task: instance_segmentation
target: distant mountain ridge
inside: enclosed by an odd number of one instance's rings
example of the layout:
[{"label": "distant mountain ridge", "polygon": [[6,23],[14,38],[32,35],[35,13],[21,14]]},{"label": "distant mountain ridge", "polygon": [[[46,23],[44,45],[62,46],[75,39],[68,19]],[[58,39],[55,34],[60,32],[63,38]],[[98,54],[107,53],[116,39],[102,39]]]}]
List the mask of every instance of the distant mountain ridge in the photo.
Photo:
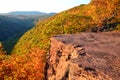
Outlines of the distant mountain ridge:
[{"label": "distant mountain ridge", "polygon": [[57,14],[55,13],[48,13],[36,11],[11,11],[13,12],[9,12],[6,14],[17,15],[41,15],[44,16],[42,15],[53,14]]},{"label": "distant mountain ridge", "polygon": [[[120,30],[120,25],[116,24],[116,22],[120,22],[120,8],[119,3],[120,5],[120,0],[101,0],[90,0],[92,1],[88,4],[86,4],[80,5],[70,9],[57,14],[41,22],[38,22],[36,26],[27,32],[22,36],[14,47],[12,53],[21,54],[29,53],[29,51],[33,48],[38,47],[42,49],[48,50],[50,46],[50,38],[51,36],[55,36],[61,34],[71,34],[83,32],[91,32],[89,31],[96,32],[97,30],[99,25],[99,30],[101,30],[100,27],[102,27],[104,31],[104,24],[105,22],[105,25],[107,20],[107,27],[114,27],[110,29],[113,30],[117,29]],[[113,17],[113,19],[110,18]],[[104,2],[104,6],[103,4]],[[96,28],[97,25],[97,29]],[[27,47],[26,45],[27,43]],[[109,21],[111,22],[108,22]]]},{"label": "distant mountain ridge", "polygon": [[35,24],[37,21],[41,21],[55,14],[53,13],[44,13],[38,14],[40,13],[35,11],[33,12],[29,12],[27,11],[21,12],[17,11],[19,12],[12,12],[8,13],[0,14],[0,40],[3,44],[3,46],[4,50],[8,53],[10,53],[11,50],[14,45],[21,36],[23,34],[28,30],[35,26]]}]

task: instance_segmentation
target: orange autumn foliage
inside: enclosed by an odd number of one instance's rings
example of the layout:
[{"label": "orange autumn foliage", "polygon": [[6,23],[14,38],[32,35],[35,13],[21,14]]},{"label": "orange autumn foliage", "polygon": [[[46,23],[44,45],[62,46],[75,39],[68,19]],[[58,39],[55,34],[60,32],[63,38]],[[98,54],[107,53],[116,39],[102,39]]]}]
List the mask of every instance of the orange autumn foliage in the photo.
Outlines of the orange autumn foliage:
[{"label": "orange autumn foliage", "polygon": [[21,55],[11,55],[13,56],[2,55],[1,53],[0,58],[0,80],[43,80],[44,76],[44,62],[45,64],[44,59],[45,59],[44,56],[44,51],[42,51],[38,49],[32,49],[30,53],[29,54]]}]

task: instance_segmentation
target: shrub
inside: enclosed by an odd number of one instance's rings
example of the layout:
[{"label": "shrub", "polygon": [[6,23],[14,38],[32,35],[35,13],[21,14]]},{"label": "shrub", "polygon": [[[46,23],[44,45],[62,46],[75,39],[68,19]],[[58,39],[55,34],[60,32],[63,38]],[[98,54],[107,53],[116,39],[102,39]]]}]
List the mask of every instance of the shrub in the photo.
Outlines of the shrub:
[{"label": "shrub", "polygon": [[118,24],[115,30],[120,32],[120,24]]}]

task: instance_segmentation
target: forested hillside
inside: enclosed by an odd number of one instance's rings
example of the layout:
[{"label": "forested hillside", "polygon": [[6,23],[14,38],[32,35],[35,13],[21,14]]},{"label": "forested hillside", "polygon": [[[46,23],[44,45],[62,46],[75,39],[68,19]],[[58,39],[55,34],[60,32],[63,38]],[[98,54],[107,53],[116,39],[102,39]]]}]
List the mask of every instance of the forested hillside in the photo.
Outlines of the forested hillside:
[{"label": "forested hillside", "polygon": [[32,16],[28,15],[30,16],[24,15],[15,15],[7,14],[5,15],[0,15],[0,40],[3,41],[9,38],[11,38],[11,37],[19,34],[26,31],[34,26],[35,26],[35,24],[38,20],[42,20],[50,16],[53,16],[50,14],[42,16],[44,15],[30,15]]},{"label": "forested hillside", "polygon": [[[18,33],[15,33],[15,38],[13,35],[14,39],[10,39],[6,42],[4,43],[9,43],[7,46],[7,50],[8,48],[10,49],[9,45],[11,42],[15,44],[16,43],[13,41],[17,41],[16,45],[14,47],[11,53],[11,55],[5,55],[3,49],[2,44],[3,46],[5,45],[0,43],[0,80],[44,80],[45,76],[44,77],[46,67],[45,69],[46,58],[46,54],[50,48],[50,37],[55,36],[61,34],[70,34],[84,32],[100,32],[111,31],[116,32],[120,31],[120,0],[91,0],[90,4],[85,4],[77,6],[73,8],[62,12],[55,15],[44,20],[43,21],[39,20],[31,30],[32,25],[29,29],[31,29],[25,33],[21,33],[20,35],[16,36],[16,34],[20,34]],[[106,54],[99,50],[101,54],[98,54],[97,59],[95,56],[91,56],[91,54],[96,55],[93,53],[89,54],[84,51],[86,51],[83,45],[83,49],[81,48],[79,49],[83,52],[78,53],[81,58],[82,56],[81,61],[83,61],[82,58],[85,58],[85,63],[87,59],[88,64],[83,63],[89,67],[84,67],[84,65],[77,65],[77,67],[83,68],[86,70],[86,73],[91,75],[91,72],[93,75],[91,76],[96,78],[96,76],[97,76],[102,79],[97,73],[96,75],[96,70],[98,73],[98,70],[94,69],[95,66],[90,62],[96,62],[97,66],[96,67],[100,65],[106,64],[106,63],[110,65],[110,67],[104,66],[105,67],[99,69],[103,69],[108,70],[113,74],[113,69],[114,65],[119,64],[119,59],[118,61],[114,61],[114,59],[116,59],[117,54],[113,55],[114,54],[110,54],[109,56],[103,54]],[[25,30],[26,27],[30,19],[27,22],[24,16],[18,16],[14,19],[9,16],[2,16],[4,15],[0,16],[2,19],[0,24],[5,27],[4,28],[8,25],[8,27],[4,30],[8,30],[9,33],[4,32],[8,37],[8,38],[0,39],[2,40],[7,39],[12,36],[12,35],[9,34],[14,34],[14,31],[12,27],[15,27],[16,31],[17,32],[22,29]],[[76,55],[79,55],[73,53],[73,55],[72,56],[68,55],[68,57],[64,56],[65,59],[61,59],[69,62],[68,58],[70,58],[76,60]],[[119,46],[119,44],[110,44],[108,43],[110,46],[107,45],[107,51],[116,45]],[[53,65],[50,64],[50,67],[48,64],[47,67],[51,68],[51,71],[47,71],[49,72],[53,71],[54,76],[56,74],[53,68]],[[95,37],[88,33],[88,38],[85,38],[86,40],[90,38],[90,41],[95,38]],[[66,75],[61,77],[63,78],[68,77],[69,72],[67,71],[69,70],[65,70],[66,73],[63,75]],[[103,39],[98,41],[102,42],[103,43],[99,46],[101,49],[101,45],[103,45],[104,41],[104,40],[108,38],[104,36]],[[85,79],[84,77],[89,77],[90,80],[90,76],[88,75],[83,76],[82,73],[79,73],[82,78]],[[58,65],[58,60],[62,58],[59,58],[57,61],[58,56],[53,56],[56,58],[54,58]],[[104,75],[103,73],[99,73],[104,77],[108,79],[110,77]],[[58,48],[54,45],[56,49],[56,53],[59,53]],[[18,28],[16,29],[15,25],[18,26],[19,23],[21,28]],[[94,67],[90,69],[89,63]],[[112,60],[115,64],[113,65],[108,63],[113,63],[111,62]],[[119,68],[115,66],[115,70],[119,70]],[[73,38],[69,37],[69,41],[71,41],[74,37]],[[23,26],[22,22],[26,24],[23,28]],[[93,45],[87,47],[91,47],[90,51],[93,47]],[[106,61],[103,60],[103,57],[108,60]],[[66,66],[64,68],[68,69],[70,67]],[[76,48],[77,47],[82,47],[77,44]],[[88,61],[86,56],[90,57]],[[54,64],[55,64],[54,61],[49,61]],[[0,26],[0,30],[2,30],[2,27]],[[108,34],[113,36],[115,34]],[[8,29],[12,30],[12,32],[9,31]],[[62,43],[66,44],[66,41]],[[100,64],[97,64],[99,60]],[[108,40],[111,41],[110,37]],[[52,60],[51,57],[48,59]],[[15,23],[14,25],[10,23]],[[22,36],[20,39],[18,37]],[[68,47],[65,48],[68,50]],[[0,33],[0,35],[2,34],[4,33]],[[84,44],[86,45],[85,41]],[[94,46],[96,46],[95,43]],[[72,67],[75,68],[77,68],[76,67]],[[6,22],[8,23],[3,23]],[[33,24],[28,24],[31,25]],[[84,34],[83,37],[85,36]],[[113,56],[112,58],[110,57]],[[51,77],[51,72],[50,75]]]},{"label": "forested hillside", "polygon": [[17,35],[23,32],[24,32],[30,28],[34,26],[34,23],[33,23],[35,19],[24,19],[22,20],[14,17],[4,16],[1,15],[0,18],[0,40],[3,41],[9,38]]},{"label": "forested hillside", "polygon": [[22,15],[14,14],[14,15],[10,13],[8,14],[1,14],[0,17],[0,41],[2,41],[4,49],[5,51],[6,49],[7,53],[11,53],[10,52],[14,45],[21,36],[27,31],[33,27],[34,27],[37,21],[40,21],[49,17],[55,14],[45,14],[45,12],[43,16],[43,14],[35,15],[31,13],[27,12],[30,14],[28,16],[26,12],[26,15],[20,13],[18,13]]},{"label": "forested hillside", "polygon": [[88,31],[86,32],[91,31],[95,32],[104,31],[119,31],[120,29],[120,24],[119,26],[120,20],[120,5],[119,7],[120,1],[118,0],[90,0],[92,1],[88,4],[84,4],[62,12],[41,22],[38,22],[35,27],[30,30],[23,35],[20,39],[16,45],[13,50],[13,53],[20,54],[24,54],[29,52],[32,48],[37,47],[44,49],[48,49],[49,48],[50,40],[49,40],[51,36],[54,36],[60,34],[67,34],[78,33]]}]

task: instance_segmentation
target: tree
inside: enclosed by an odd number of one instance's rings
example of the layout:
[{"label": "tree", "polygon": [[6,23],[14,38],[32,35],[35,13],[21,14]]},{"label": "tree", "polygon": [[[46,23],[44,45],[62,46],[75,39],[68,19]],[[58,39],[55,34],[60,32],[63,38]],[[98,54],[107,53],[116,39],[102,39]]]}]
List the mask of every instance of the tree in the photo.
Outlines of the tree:
[{"label": "tree", "polygon": [[19,55],[15,55],[15,54],[10,56],[4,55],[0,55],[0,80],[43,80],[44,76],[44,62],[45,64],[44,59],[45,59],[44,56],[44,51],[43,51],[38,48],[35,48],[31,50],[29,54]]},{"label": "tree", "polygon": [[120,4],[120,0],[91,0],[91,3],[95,6],[96,14],[96,16],[95,14],[98,23],[97,27],[100,28],[98,27],[102,28],[100,27],[109,28],[110,28],[109,25],[110,24],[114,21],[114,22],[118,21],[116,19],[115,21],[116,15],[117,17],[120,12],[120,6],[119,8]]},{"label": "tree", "polygon": [[5,51],[3,51],[3,47],[1,41],[0,44],[0,54],[5,54]]}]

